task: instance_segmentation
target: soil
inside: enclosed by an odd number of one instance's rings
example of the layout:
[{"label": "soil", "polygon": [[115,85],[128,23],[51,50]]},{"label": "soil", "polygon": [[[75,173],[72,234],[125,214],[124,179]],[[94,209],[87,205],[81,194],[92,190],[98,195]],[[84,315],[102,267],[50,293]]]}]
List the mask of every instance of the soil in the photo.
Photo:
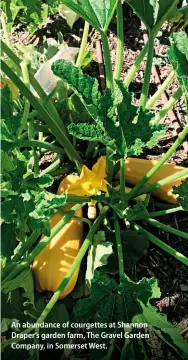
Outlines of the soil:
[{"label": "soil", "polygon": [[[171,322],[179,325],[183,336],[188,340],[188,320],[187,316],[188,298],[188,272],[185,266],[158,248],[151,244],[148,253],[134,268],[131,275],[133,280],[137,281],[144,277],[153,277],[157,279],[161,290],[161,298],[154,302],[160,312],[165,313]],[[19,42],[25,44],[33,43],[37,46],[45,39],[49,37],[57,38],[57,31],[63,32],[64,40],[71,46],[79,46],[83,30],[83,20],[78,20],[71,31],[62,17],[56,15],[50,17],[46,25],[36,31],[34,36],[29,36],[26,28],[19,23],[15,28],[12,38],[13,42]],[[143,34],[140,21],[138,19],[127,6],[124,6],[124,53],[123,68],[121,76],[123,79],[144,45]],[[155,59],[158,63],[157,69],[162,82],[163,82],[172,70],[167,58],[169,27],[166,23],[155,43]],[[167,115],[164,122],[167,128],[167,134],[153,150],[143,153],[143,157],[147,158],[158,159],[165,153],[175,140],[173,133],[173,125]],[[152,233],[169,245],[188,257],[188,243],[187,241],[164,232],[153,227],[149,227],[145,223],[145,227],[151,229]],[[179,212],[174,215],[169,215],[159,219],[168,225],[179,229],[183,231],[188,231],[188,213]],[[130,90],[134,92],[134,102],[137,103],[140,96],[145,68],[145,62],[143,62],[136,76],[136,79],[130,84]],[[113,68],[115,63],[117,42],[116,37],[116,25],[115,22],[110,25],[109,36],[110,49]],[[158,359],[178,359],[177,355],[169,353],[162,347],[161,354],[158,349],[162,346],[158,340],[157,346],[150,349],[151,355]],[[173,155],[169,161],[176,164],[184,166],[188,165],[187,153],[180,147]],[[181,126],[183,127],[185,122],[185,106],[183,98],[174,106],[174,111]],[[98,36],[96,32],[92,30],[89,37],[89,49],[95,49],[95,41]],[[170,98],[179,85],[175,79],[171,84],[166,92],[168,98]],[[98,66],[94,61],[88,70],[90,74],[98,76]],[[48,166],[54,155],[49,153],[49,156],[45,155],[41,160],[41,164]],[[156,91],[157,85],[151,79],[150,92],[150,96]],[[156,112],[164,105],[160,99],[152,110]],[[95,54],[94,60],[98,60]],[[152,209],[155,210],[155,202]],[[59,181],[60,177],[56,183],[56,185]]]}]

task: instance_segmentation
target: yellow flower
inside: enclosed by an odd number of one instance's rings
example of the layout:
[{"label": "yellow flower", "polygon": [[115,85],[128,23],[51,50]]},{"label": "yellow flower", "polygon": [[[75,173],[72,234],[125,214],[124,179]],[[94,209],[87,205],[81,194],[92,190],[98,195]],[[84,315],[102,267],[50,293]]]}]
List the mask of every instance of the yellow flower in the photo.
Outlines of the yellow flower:
[{"label": "yellow flower", "polygon": [[106,166],[104,157],[100,157],[97,162],[92,168],[92,170],[88,169],[85,165],[83,165],[82,170],[80,176],[77,181],[69,187],[67,193],[82,196],[90,196],[97,195],[99,191],[101,191],[107,193],[107,182],[104,178],[106,177],[106,172],[105,170]]}]

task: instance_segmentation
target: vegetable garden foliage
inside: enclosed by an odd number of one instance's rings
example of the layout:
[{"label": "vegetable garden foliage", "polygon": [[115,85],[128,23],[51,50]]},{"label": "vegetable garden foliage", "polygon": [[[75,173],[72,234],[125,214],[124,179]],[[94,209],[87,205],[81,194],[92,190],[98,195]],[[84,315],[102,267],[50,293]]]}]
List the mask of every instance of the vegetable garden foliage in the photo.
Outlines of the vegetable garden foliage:
[{"label": "vegetable garden foliage", "polygon": [[[38,0],[31,4],[23,0],[1,1],[6,21],[3,26],[8,46],[2,41],[2,66],[3,80],[1,86],[2,107],[1,138],[2,179],[1,183],[2,197],[2,295],[3,308],[2,332],[8,339],[2,344],[4,359],[17,356],[21,359],[27,356],[23,351],[12,352],[10,346],[13,340],[10,338],[12,323],[16,321],[40,324],[44,321],[64,323],[69,320],[80,322],[104,322],[108,324],[106,332],[111,334],[110,323],[121,321],[128,323],[147,323],[155,334],[183,359],[188,357],[188,347],[178,329],[167,321],[167,317],[157,312],[151,301],[161,296],[157,280],[144,278],[135,283],[128,276],[128,272],[147,251],[150,241],[187,266],[188,259],[156,237],[144,228],[143,220],[164,230],[187,239],[187,234],[156,221],[155,217],[178,211],[188,211],[188,170],[186,169],[171,174],[147,186],[147,182],[152,178],[180,145],[188,133],[187,117],[182,132],[167,152],[138,182],[130,191],[125,188],[126,170],[125,159],[132,156],[136,157],[157,144],[165,133],[165,127],[159,123],[162,119],[149,110],[148,98],[155,37],[163,22],[172,17],[187,16],[187,7],[177,10],[178,0],[161,1],[138,0],[126,1],[147,27],[149,40],[124,80],[120,80],[123,55],[123,29],[122,4],[120,0],[64,0],[64,3],[86,21],[81,48],[76,66],[69,62],[60,59],[52,64],[52,72],[61,80],[48,96],[32,74],[36,71],[36,63],[18,58],[10,41],[9,31],[16,17],[29,24],[33,32],[37,24],[46,18],[49,10],[53,13],[61,2],[46,1],[44,5]],[[96,219],[79,218],[85,225],[86,238],[61,284],[49,300],[34,291],[34,282],[31,264],[36,257],[64,227],[73,218],[74,214],[86,204],[98,209]],[[188,104],[188,39],[185,31],[171,34],[168,54],[172,69],[178,80],[180,93]],[[106,89],[102,95],[97,79],[89,76],[80,67],[87,63],[86,48],[89,24],[101,33],[106,74]],[[114,340],[105,339],[107,350],[92,350],[87,358],[94,360],[114,358],[117,354],[121,360],[148,359],[146,343],[142,339]],[[150,213],[150,192],[169,183],[173,186],[173,194],[177,196],[177,204],[166,210]],[[67,170],[60,166],[61,159],[71,165],[78,174],[74,183],[61,195],[55,195],[51,188],[56,174],[65,174]],[[70,295],[63,300],[57,301],[87,253],[87,268],[83,280],[84,265],[81,269],[82,287],[81,293],[75,291],[74,298]],[[128,88],[147,53],[146,69],[139,106],[132,105],[132,96]],[[113,75],[108,44],[107,30],[113,16],[117,16],[117,55],[115,71]],[[56,154],[51,165],[45,170],[40,170],[39,163],[40,156],[47,151],[52,151]],[[57,213],[61,214],[61,220],[52,228],[50,218]],[[19,330],[24,334],[32,332],[34,328],[24,329],[22,326]],[[29,354],[30,358],[37,359],[39,354],[32,350]],[[87,150],[85,154],[76,138],[81,140]],[[120,169],[119,181],[115,183],[114,175]],[[64,214],[63,208],[71,204],[75,205]],[[175,181],[184,178],[179,187],[173,185]],[[128,330],[134,335],[139,330],[133,327]],[[49,51],[47,59],[53,58],[54,52]],[[66,119],[61,114],[61,109],[66,110]],[[120,330],[114,327],[114,335]],[[38,241],[42,232],[45,237]],[[169,102],[168,110],[174,105]],[[98,344],[105,341],[99,338]],[[81,113],[82,121],[78,120]],[[101,152],[107,156],[101,157]]]}]

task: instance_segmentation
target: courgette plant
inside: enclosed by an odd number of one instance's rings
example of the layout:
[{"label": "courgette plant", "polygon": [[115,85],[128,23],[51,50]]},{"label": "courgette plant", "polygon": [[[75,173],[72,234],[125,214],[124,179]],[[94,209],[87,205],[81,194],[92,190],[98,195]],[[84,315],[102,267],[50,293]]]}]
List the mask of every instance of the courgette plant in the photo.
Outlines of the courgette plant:
[{"label": "courgette plant", "polygon": [[[157,221],[156,217],[179,211],[188,211],[188,179],[184,180],[178,188],[174,188],[174,194],[178,194],[178,204],[150,214],[147,208],[150,200],[150,192],[182,177],[188,176],[188,169],[176,173],[150,185],[144,186],[178,148],[188,133],[187,117],[184,128],[167,152],[157,163],[129,192],[125,192],[127,157],[140,155],[144,149],[154,147],[165,133],[165,127],[159,123],[182,95],[188,110],[188,39],[186,33],[182,31],[171,35],[168,56],[172,66],[172,72],[158,91],[149,99],[149,91],[155,39],[164,22],[177,14],[187,16],[186,9],[177,9],[178,0],[160,0],[153,2],[146,0],[125,0],[130,6],[147,28],[149,39],[124,80],[120,80],[123,60],[123,43],[124,37],[122,4],[120,0],[66,0],[62,2],[85,20],[83,39],[77,64],[59,60],[53,63],[52,72],[67,85],[66,99],[73,95],[93,121],[87,122],[71,123],[67,127],[59,114],[57,101],[53,101],[54,90],[48,97],[33,75],[30,65],[17,57],[12,48],[1,41],[2,59],[2,71],[23,96],[14,100],[7,86],[2,89],[2,165],[3,171],[2,194],[2,215],[4,222],[5,235],[10,234],[11,242],[8,250],[3,239],[3,273],[2,290],[5,295],[20,287],[24,288],[28,301],[34,306],[32,274],[30,266],[34,259],[74,215],[76,211],[92,201],[98,204],[99,214],[93,223],[89,222],[90,229],[71,267],[66,276],[39,316],[30,309],[25,313],[39,325],[49,316],[63,291],[89,249],[88,258],[94,270],[89,276],[90,284],[87,297],[78,301],[74,309],[74,321],[81,322],[98,321],[108,323],[123,321],[127,323],[147,323],[157,335],[182,358],[188,358],[188,348],[178,329],[168,322],[166,316],[159,314],[151,304],[149,300],[160,297],[160,291],[156,280],[144,278],[135,284],[124,271],[130,259],[124,254],[123,241],[138,243],[139,255],[133,255],[135,264],[151,242],[187,266],[188,258],[171,247],[144,228],[142,221],[188,240],[187,234]],[[106,180],[106,194],[94,185],[91,179],[81,178],[80,190],[86,181],[90,181],[93,192],[79,190],[73,194],[54,195],[45,189],[53,184],[53,176],[57,174],[60,162],[60,156],[70,159],[70,163],[75,165],[79,175],[86,160],[82,152],[78,150],[75,139],[83,140],[88,146],[86,153],[95,154],[95,160],[101,154],[105,155]],[[100,33],[102,43],[106,78],[106,89],[102,95],[97,80],[83,72],[81,68],[90,25]],[[98,338],[97,343],[106,343],[106,348],[91,352],[91,359],[113,359],[114,348],[118,348],[120,359],[148,359],[144,344],[139,338],[124,342],[122,348],[117,347],[116,340]],[[132,94],[127,90],[146,55],[146,67],[139,106],[132,105]],[[110,243],[117,255],[119,270],[119,284],[112,275],[108,264],[106,271],[95,270],[104,264],[101,257],[106,256],[107,263],[112,255],[103,237],[116,240],[116,251],[113,242]],[[180,86],[166,106],[156,115],[150,111],[175,76],[178,80]],[[117,21],[117,49],[115,70],[113,73],[108,40],[108,28],[112,19],[116,15]],[[56,155],[53,164],[43,171],[39,172],[39,151],[44,153],[44,149],[53,151]],[[71,209],[54,228],[50,230],[49,218],[70,203],[74,203]],[[35,138],[35,134],[42,131],[55,139],[55,144],[50,142]],[[114,186],[113,175],[120,168],[120,186],[118,191]],[[103,244],[103,251],[96,261],[92,256],[92,251]],[[19,343],[20,339],[6,339],[1,347],[6,348],[13,342]],[[143,194],[149,194],[143,199],[132,206],[132,200]],[[11,322],[7,315],[4,328],[7,331]],[[41,232],[45,235],[42,242],[36,243]],[[33,326],[23,331],[23,335],[33,331]],[[31,151],[20,152],[20,148],[31,148]],[[37,98],[30,89],[30,84],[37,93]],[[139,329],[133,327],[131,331],[135,335]],[[15,235],[20,242],[16,249]],[[120,330],[114,326],[114,334]],[[109,325],[106,332],[111,333]],[[127,245],[130,252],[132,245]],[[81,219],[88,223],[88,219]]]}]

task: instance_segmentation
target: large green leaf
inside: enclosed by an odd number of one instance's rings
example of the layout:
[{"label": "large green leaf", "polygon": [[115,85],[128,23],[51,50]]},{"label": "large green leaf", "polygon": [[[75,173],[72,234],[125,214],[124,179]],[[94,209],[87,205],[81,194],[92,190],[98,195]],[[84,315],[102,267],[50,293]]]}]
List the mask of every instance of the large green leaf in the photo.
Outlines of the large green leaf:
[{"label": "large green leaf", "polygon": [[[125,333],[139,334],[140,330],[138,324],[145,324],[152,327],[153,331],[178,353],[184,359],[188,354],[188,349],[187,344],[180,334],[178,329],[168,322],[165,316],[158,314],[155,308],[150,305],[150,300],[153,298],[160,298],[160,290],[155,279],[148,279],[144,278],[137,283],[133,282],[125,275],[124,279],[120,285],[117,284],[114,279],[110,278],[106,274],[95,271],[95,275],[92,281],[90,297],[86,299],[78,301],[78,302],[74,310],[75,317],[77,322],[87,322],[89,321],[106,324],[105,329],[96,327],[92,331],[99,334],[98,343],[105,343],[107,349],[109,346],[109,339],[99,337],[103,331],[108,334],[112,333],[118,333],[123,338]],[[144,359],[143,348],[138,342],[137,352],[137,358]],[[91,354],[91,359],[100,359],[107,354],[105,348],[98,358],[96,356]],[[129,325],[129,328],[123,326],[122,322]],[[129,337],[129,343],[135,340]],[[136,326],[131,326],[130,324],[137,324]],[[118,326],[120,322],[122,326]],[[174,327],[174,333],[172,330]]]},{"label": "large green leaf", "polygon": [[[132,7],[135,12],[143,22],[148,29],[151,29],[158,23],[173,4],[175,0],[126,0],[127,3]],[[165,18],[164,21],[166,20]]]},{"label": "large green leaf", "polygon": [[185,32],[180,32],[172,34],[171,39],[171,46],[168,51],[168,55],[171,63],[176,73],[179,82],[185,95],[187,104],[187,110],[188,108],[188,37]]},{"label": "large green leaf", "polygon": [[108,146],[111,150],[111,159],[116,161],[122,158],[126,158],[128,156],[141,154],[144,148],[146,147],[150,148],[157,144],[159,138],[165,134],[164,126],[160,125],[156,126],[152,126],[151,121],[155,115],[150,112],[137,107],[132,104],[132,96],[124,86],[122,81],[116,81],[114,90],[106,89],[104,95],[99,98],[97,107],[98,115],[97,120],[95,116],[96,125],[91,124],[71,124],[68,128],[71,134],[81,139],[86,139],[92,141],[98,141]]},{"label": "large green leaf", "polygon": [[78,14],[91,25],[100,32],[106,31],[107,28],[113,15],[119,0],[63,0],[63,3]]}]

